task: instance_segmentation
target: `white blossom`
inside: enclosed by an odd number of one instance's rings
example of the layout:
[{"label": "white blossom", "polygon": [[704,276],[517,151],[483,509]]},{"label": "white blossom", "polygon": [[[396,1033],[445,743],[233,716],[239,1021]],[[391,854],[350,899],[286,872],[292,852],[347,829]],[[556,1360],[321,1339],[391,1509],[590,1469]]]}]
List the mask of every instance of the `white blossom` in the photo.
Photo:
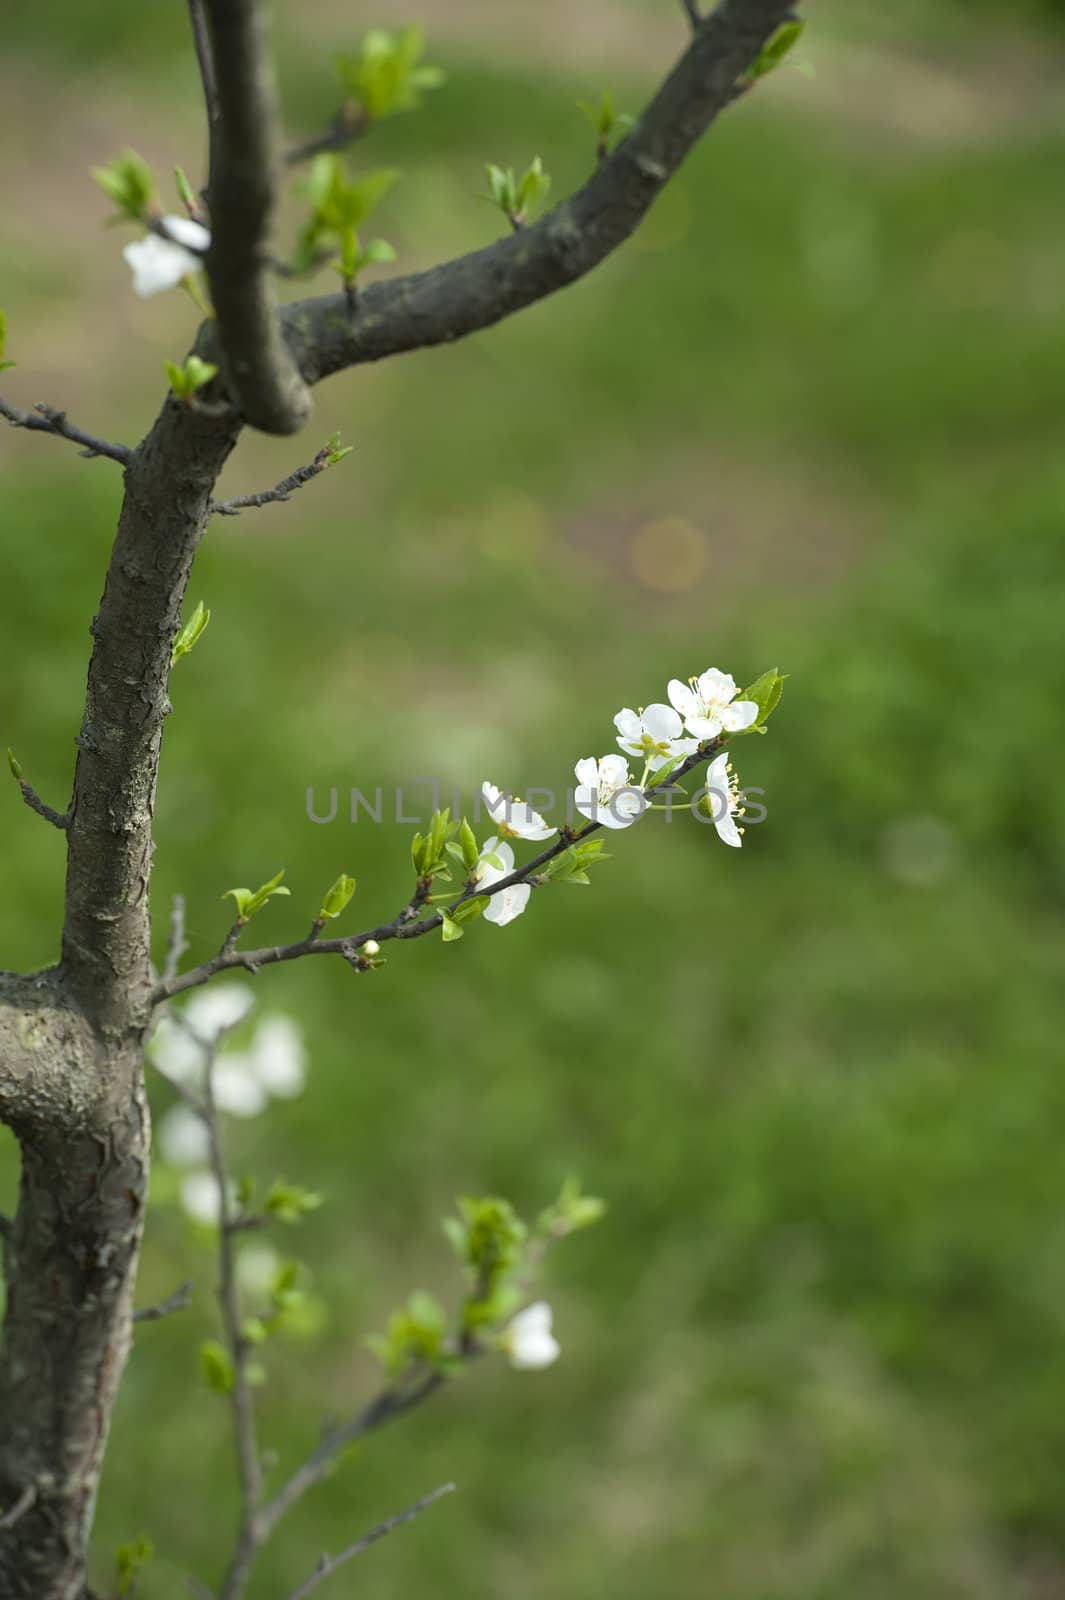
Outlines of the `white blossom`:
[{"label": "white blossom", "polygon": [[[493,836],[485,842],[473,875],[479,888],[487,888],[514,872],[515,862],[513,847]],[[516,884],[507,887],[491,897],[483,914],[485,920],[504,927],[525,910],[532,891],[528,884]],[[501,865],[496,865],[486,858],[495,857]]]},{"label": "white blossom", "polygon": [[537,1370],[551,1365],[561,1353],[561,1347],[552,1334],[553,1313],[548,1303],[539,1300],[517,1314],[510,1323],[504,1335],[504,1342],[512,1366],[521,1370]]},{"label": "white blossom", "polygon": [[306,1078],[307,1056],[300,1029],[290,1018],[279,1015],[265,1018],[256,1029],[249,1051],[251,1071],[264,1091],[274,1098],[289,1099],[298,1096],[303,1090]]},{"label": "white blossom", "polygon": [[156,1137],[160,1151],[165,1160],[173,1165],[183,1167],[198,1166],[207,1160],[209,1152],[209,1136],[205,1122],[189,1105],[177,1104],[167,1111],[159,1123]]},{"label": "white blossom", "polygon": [[198,1038],[212,1043],[223,1033],[235,1028],[249,1013],[254,1003],[254,994],[248,985],[236,981],[202,989],[191,998],[183,1013],[186,1024]]},{"label": "white blossom", "polygon": [[646,806],[643,794],[634,783],[624,758],[610,753],[597,761],[593,758],[585,758],[577,762],[575,770],[578,785],[574,792],[574,803],[581,814],[612,829],[626,828],[641,816]]},{"label": "white blossom", "polygon": [[708,803],[718,836],[727,844],[734,847],[741,847],[743,828],[737,825],[735,818],[744,816],[744,808],[736,774],[728,755],[723,752],[708,767],[706,781]]},{"label": "white blossom", "polygon": [[150,1051],[153,1062],[164,1077],[181,1086],[187,1086],[202,1079],[203,1049],[183,1026],[171,1018],[163,1016],[151,1036]]},{"label": "white blossom", "polygon": [[257,1074],[254,1060],[250,1052],[234,1052],[220,1057],[214,1064],[211,1078],[214,1102],[218,1110],[242,1118],[254,1117],[263,1111],[267,1103],[267,1093]]},{"label": "white blossom", "polygon": [[272,1288],[281,1265],[281,1259],[274,1247],[264,1243],[246,1243],[237,1253],[236,1274],[239,1285],[244,1292],[252,1296],[266,1296]]},{"label": "white blossom", "polygon": [[613,718],[618,734],[617,743],[622,750],[648,765],[651,772],[657,772],[669,761],[692,753],[698,748],[698,739],[682,738],[683,726],[679,713],[671,707],[657,702],[639,711],[625,708]]},{"label": "white blossom", "polygon": [[545,840],[558,831],[522,800],[509,797],[491,783],[482,782],[481,793],[486,810],[502,836],[516,837],[527,840]]},{"label": "white blossom", "polygon": [[734,678],[712,667],[697,678],[691,678],[687,684],[673,678],[668,685],[668,699],[683,719],[686,731],[700,741],[711,739],[723,731],[732,732],[748,728],[758,716],[758,705],[753,701],[735,701],[738,690]]},{"label": "white blossom", "polygon": [[181,1183],[180,1192],[181,1202],[185,1210],[193,1220],[210,1225],[216,1225],[220,1222],[221,1194],[217,1180],[212,1172],[205,1170],[188,1173]]},{"label": "white blossom", "polygon": [[160,221],[168,237],[152,232],[124,247],[123,256],[133,272],[133,290],[140,298],[148,298],[179,285],[183,279],[197,272],[202,267],[202,254],[210,245],[210,231],[201,224],[187,217],[166,215]]}]

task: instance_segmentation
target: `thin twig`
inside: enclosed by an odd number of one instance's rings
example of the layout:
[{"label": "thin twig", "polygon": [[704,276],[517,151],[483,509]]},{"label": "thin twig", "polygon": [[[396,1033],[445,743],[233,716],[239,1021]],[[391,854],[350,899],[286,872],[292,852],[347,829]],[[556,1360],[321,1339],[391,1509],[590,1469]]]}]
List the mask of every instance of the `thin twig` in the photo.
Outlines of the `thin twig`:
[{"label": "thin twig", "polygon": [[343,104],[327,130],[285,151],[284,160],[287,165],[297,165],[319,154],[342,150],[347,148],[367,131],[370,121],[361,105],[354,101],[348,101]]},{"label": "thin twig", "polygon": [[188,0],[192,36],[203,89],[209,127],[213,129],[219,118],[218,98],[214,65],[206,19],[202,0]]},{"label": "thin twig", "polygon": [[186,937],[186,903],[183,895],[175,894],[172,901],[171,909],[170,930],[162,977],[163,983],[171,983],[177,977],[181,959],[189,947]]},{"label": "thin twig", "polygon": [[690,22],[693,32],[698,30],[703,20],[702,16],[698,8],[697,0],[681,0],[682,7]]},{"label": "thin twig", "polygon": [[193,1285],[191,1280],[186,1280],[165,1300],[155,1305],[149,1306],[134,1312],[132,1319],[134,1324],[151,1322],[161,1320],[175,1313],[188,1308],[192,1302],[192,1293]]},{"label": "thin twig", "polygon": [[219,1293],[225,1339],[234,1372],[230,1392],[240,1484],[240,1523],[237,1545],[221,1592],[221,1600],[235,1600],[242,1594],[258,1544],[257,1519],[262,1487],[262,1472],[252,1388],[247,1370],[251,1346],[243,1330],[236,1273],[236,1256],[225,1159],[220,1135],[213,1081],[217,1044],[216,1040],[205,1047],[204,1098],[203,1114],[208,1134],[209,1164],[219,1191]]},{"label": "thin twig", "polygon": [[0,1214],[0,1242],[6,1242],[12,1237],[13,1225],[11,1219],[4,1214]]},{"label": "thin twig", "polygon": [[456,1488],[455,1483],[447,1483],[421,1498],[406,1510],[387,1519],[335,1557],[322,1556],[315,1571],[297,1591],[291,1596],[291,1600],[303,1600],[327,1578],[379,1540],[416,1517],[423,1511],[440,1499],[454,1492]]},{"label": "thin twig", "polygon": [[66,830],[69,824],[69,813],[58,811],[46,803],[24,777],[20,766],[9,750],[8,759],[13,774],[18,784],[23,801],[33,811],[61,831]]},{"label": "thin twig", "polygon": [[37,1497],[37,1487],[35,1483],[30,1483],[25,1488],[10,1509],[0,1517],[0,1530],[11,1530],[33,1506]]},{"label": "thin twig", "polygon": [[420,1373],[408,1387],[384,1390],[351,1420],[328,1430],[320,1443],[307,1459],[263,1506],[258,1520],[261,1538],[265,1539],[297,1502],[326,1476],[337,1456],[355,1442],[419,1405],[437,1391],[445,1381],[443,1374],[434,1368]]},{"label": "thin twig", "polygon": [[[239,968],[253,975],[261,968],[310,956],[340,955],[358,970],[368,970],[370,962],[359,953],[367,943],[418,938],[436,930],[443,924],[443,914],[437,911],[419,920],[411,920],[412,910],[422,903],[417,896],[390,922],[350,936],[329,939],[307,938],[285,946],[266,947],[249,951],[225,950],[168,984],[159,985],[152,996],[155,1005],[205,983],[220,972]],[[576,833],[564,828],[558,839],[539,854],[488,887],[471,881],[447,908],[448,915],[471,898],[493,896],[514,885],[528,883],[534,886],[541,869],[576,843],[584,841],[604,827],[601,821],[589,821]],[[704,743],[675,769],[670,782],[676,782],[696,766],[712,758],[726,743],[727,735],[722,734]]]},{"label": "thin twig", "polygon": [[23,411],[0,398],[0,413],[12,426],[32,431],[48,433],[82,446],[81,454],[86,457],[108,457],[126,466],[134,454],[129,447],[101,439],[81,429],[68,420],[66,413],[43,402],[36,403],[32,412]]},{"label": "thin twig", "polygon": [[310,463],[299,468],[280,482],[272,489],[225,500],[211,502],[210,511],[214,514],[225,516],[236,516],[242,510],[287,501],[293,493],[317,477],[328,467],[333,451],[332,446],[327,444],[320,449]]}]

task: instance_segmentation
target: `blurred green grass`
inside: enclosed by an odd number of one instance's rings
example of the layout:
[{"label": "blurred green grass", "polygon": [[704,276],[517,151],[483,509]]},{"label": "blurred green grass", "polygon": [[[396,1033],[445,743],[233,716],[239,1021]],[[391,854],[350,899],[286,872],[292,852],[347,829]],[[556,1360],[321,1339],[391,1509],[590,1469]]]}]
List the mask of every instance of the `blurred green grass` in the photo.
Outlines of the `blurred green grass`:
[{"label": "blurred green grass", "polygon": [[[725,120],[630,247],[587,283],[475,341],[334,381],[319,394],[318,431],[341,427],[357,453],[289,505],[212,526],[190,592],[213,608],[212,630],[176,676],[158,808],[157,922],[174,890],[187,894],[196,955],[221,939],[221,889],[287,867],[295,901],[271,910],[267,938],[302,932],[317,895],[341,869],[357,874],[356,926],[390,913],[404,896],[409,829],[308,823],[304,791],[440,778],[564,786],[577,756],[609,749],[613,710],[661,697],[667,678],[718,663],[744,680],[775,661],[792,676],[771,736],[738,747],[742,779],[766,787],[769,815],[738,858],[692,824],[621,836],[592,891],[545,893],[515,927],[399,950],[370,982],[318,961],[260,976],[264,1007],[298,1015],[313,1045],[313,1084],[303,1100],[233,1132],[240,1165],[322,1187],[330,1201],[295,1241],[331,1311],[321,1340],[271,1355],[263,1437],[288,1462],[376,1381],[359,1342],[415,1284],[456,1293],[438,1218],[461,1190],[501,1190],[532,1212],[572,1169],[612,1202],[607,1223],[559,1253],[548,1273],[565,1359],[543,1378],[483,1370],[366,1450],[300,1508],[253,1592],[283,1600],[318,1556],[446,1478],[463,1492],[365,1559],[374,1595],[693,1597],[770,1600],[1042,1598],[1065,1582],[1061,1006],[1063,844],[1055,724],[1065,684],[1061,645],[1065,479],[1056,445],[1065,395],[1065,220],[1048,202],[1065,149],[1065,126],[1003,128],[995,140],[900,143],[821,105],[823,75],[801,95],[765,90]],[[141,1299],[197,1278],[196,1311],[141,1331],[119,1410],[100,1510],[98,1559],[144,1527],[162,1551],[145,1600],[178,1594],[183,1569],[211,1576],[227,1547],[234,1493],[223,1417],[196,1377],[196,1339],[212,1327],[210,1267],[159,1172]],[[66,793],[88,640],[120,488],[113,472],[48,441],[5,435],[3,738],[49,798]],[[492,214],[474,200],[483,160],[542,154],[563,190],[588,161],[573,104],[589,74],[468,58],[451,39],[449,86],[424,114],[385,129],[371,158],[410,170],[381,221],[408,264],[490,238]],[[77,419],[131,439],[151,416],[160,368],[193,327],[180,301],[131,310],[113,233],[77,237],[84,295],[69,344],[70,248],[42,224],[0,249],[15,398],[35,400],[35,333]],[[126,59],[103,61],[118,110],[100,110],[74,12],[58,34],[15,6],[26,72],[63,74],[103,147],[42,156],[42,184],[80,194],[81,166],[145,135],[159,159],[186,159],[196,117],[175,19],[108,5]],[[53,960],[61,889],[60,843],[8,797],[0,960],[23,968]],[[319,28],[284,57],[293,123],[310,125],[323,110]],[[275,481],[300,448],[245,440],[230,476],[234,490]],[[634,67],[618,99],[636,105],[647,84]],[[87,370],[115,327],[122,356]],[[967,26],[957,50],[995,45]]]}]

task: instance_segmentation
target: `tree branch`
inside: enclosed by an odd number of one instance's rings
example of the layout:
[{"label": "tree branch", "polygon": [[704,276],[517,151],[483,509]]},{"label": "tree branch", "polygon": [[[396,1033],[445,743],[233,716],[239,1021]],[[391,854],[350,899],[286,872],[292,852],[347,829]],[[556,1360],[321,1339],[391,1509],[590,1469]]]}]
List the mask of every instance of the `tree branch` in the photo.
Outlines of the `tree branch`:
[{"label": "tree branch", "polygon": [[[419,938],[441,927],[444,917],[439,911],[419,920],[411,920],[422,900],[418,895],[389,922],[350,936],[321,940],[313,929],[311,935],[292,944],[241,951],[225,943],[217,955],[169,982],[158,984],[151,999],[156,1006],[206,982],[221,972],[239,968],[253,974],[264,967],[315,955],[340,955],[358,970],[366,970],[370,963],[359,953],[367,943]],[[533,883],[542,868],[579,841],[585,840],[603,827],[602,821],[588,821],[576,834],[564,828],[558,839],[529,861],[486,887],[471,881],[446,909],[449,913],[464,902],[482,896],[490,898],[515,884]],[[720,751],[728,740],[724,734],[704,743],[681,762],[670,777],[675,782]]]},{"label": "tree branch", "polygon": [[177,975],[182,957],[188,949],[186,934],[186,906],[184,896],[176,893],[172,899],[170,929],[162,976],[163,983],[172,982]]},{"label": "tree branch", "polygon": [[212,132],[219,120],[219,107],[214,65],[203,0],[188,0],[190,23],[196,57],[201,79],[209,128]]},{"label": "tree branch", "polygon": [[26,780],[10,752],[8,754],[9,764],[18,784],[21,796],[25,804],[33,811],[62,832],[67,828],[69,819],[67,812],[60,812],[46,803]]},{"label": "tree branch", "polygon": [[387,1519],[335,1557],[330,1557],[323,1555],[314,1573],[295,1591],[289,1600],[304,1600],[325,1580],[380,1539],[413,1519],[438,1500],[455,1491],[455,1483],[447,1483],[421,1498],[406,1510]]},{"label": "tree branch", "polygon": [[449,342],[491,325],[584,276],[631,235],[673,173],[720,112],[739,96],[738,80],[782,21],[793,13],[793,0],[721,0],[631,131],[580,190],[535,224],[466,256],[421,273],[374,283],[361,290],[353,307],[343,293],[297,302],[283,309],[282,320],[305,380],[311,384],[344,369],[399,353]]},{"label": "tree branch", "polygon": [[290,166],[297,165],[319,154],[346,149],[366,132],[369,122],[364,110],[357,102],[349,100],[343,104],[326,130],[286,150],[284,156],[285,163]]},{"label": "tree branch", "polygon": [[333,450],[328,443],[320,449],[310,463],[301,467],[280,482],[272,489],[219,501],[212,501],[210,508],[213,515],[236,516],[244,509],[261,507],[268,504],[288,501],[292,494],[321,474],[329,465]]},{"label": "tree branch", "polygon": [[155,1305],[146,1307],[134,1312],[132,1318],[134,1324],[158,1321],[191,1306],[193,1285],[190,1279],[183,1283],[165,1300]]},{"label": "tree branch", "polygon": [[134,453],[127,446],[106,441],[86,432],[70,422],[65,413],[43,402],[36,403],[32,412],[23,411],[0,398],[0,414],[13,426],[31,431],[44,432],[82,446],[82,455],[86,457],[107,457],[124,465],[128,463]]},{"label": "tree branch", "polygon": [[337,1456],[352,1444],[396,1418],[412,1410],[441,1388],[445,1380],[443,1374],[434,1368],[416,1375],[415,1380],[405,1388],[387,1388],[350,1420],[327,1431],[320,1444],[262,1508],[259,1517],[260,1542],[264,1541],[283,1518],[302,1497],[328,1474]]},{"label": "tree branch", "polygon": [[689,21],[693,31],[698,30],[702,22],[702,17],[698,7],[697,0],[681,0],[682,7]]},{"label": "tree branch", "polygon": [[244,1332],[236,1273],[235,1220],[228,1191],[228,1177],[219,1127],[213,1080],[218,1039],[203,1044],[205,1059],[203,1117],[208,1135],[209,1165],[219,1190],[219,1294],[226,1345],[232,1362],[233,1378],[230,1391],[240,1487],[240,1525],[237,1545],[221,1593],[221,1600],[236,1600],[243,1591],[259,1541],[257,1525],[262,1488],[262,1468],[255,1415],[254,1397],[247,1367],[252,1347]]},{"label": "tree branch", "polygon": [[152,816],[163,722],[170,709],[167,693],[173,641],[179,627],[181,604],[195,552],[207,520],[211,491],[240,430],[236,419],[207,417],[171,397],[128,464],[126,491],[102,600],[91,630],[94,638],[67,831],[68,860],[63,951],[65,975],[75,998],[98,1023],[135,1026],[150,991],[148,897],[152,843]]},{"label": "tree branch", "polygon": [[217,95],[217,115],[211,124],[208,200],[213,234],[205,263],[216,317],[223,378],[248,423],[271,434],[294,434],[308,420],[312,407],[311,396],[287,348],[271,293],[268,254],[269,230],[274,201],[275,88],[266,43],[265,7],[257,0],[204,0]]}]

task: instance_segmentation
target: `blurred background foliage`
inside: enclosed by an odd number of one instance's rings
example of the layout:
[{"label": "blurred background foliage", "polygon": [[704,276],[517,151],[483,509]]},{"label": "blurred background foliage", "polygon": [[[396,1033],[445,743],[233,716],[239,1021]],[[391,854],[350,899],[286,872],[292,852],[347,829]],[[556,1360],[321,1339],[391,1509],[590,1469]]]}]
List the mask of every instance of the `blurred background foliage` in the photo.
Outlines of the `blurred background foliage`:
[{"label": "blurred background foliage", "polygon": [[[322,1189],[328,1202],[294,1240],[329,1316],[311,1342],[270,1351],[263,1435],[287,1464],[378,1381],[361,1341],[416,1284],[453,1300],[459,1289],[438,1222],[458,1192],[499,1190],[533,1213],[572,1169],[612,1203],[608,1221],[560,1251],[547,1276],[565,1356],[545,1375],[482,1368],[366,1449],[302,1506],[264,1564],[255,1595],[283,1600],[318,1556],[449,1477],[462,1493],[364,1558],[331,1593],[691,1600],[1036,1600],[1065,1593],[1065,1247],[1062,759],[1051,738],[1064,700],[1065,211],[1055,201],[1065,151],[1059,6],[825,4],[801,47],[817,78],[782,71],[725,118],[627,249],[582,286],[475,340],[331,381],[303,445],[245,438],[226,478],[232,493],[273,483],[338,426],[356,453],[291,503],[212,525],[190,592],[214,610],[212,629],[176,676],[158,807],[157,922],[181,889],[199,955],[222,938],[221,890],[287,869],[294,898],[262,913],[266,938],[298,936],[338,871],[358,876],[352,928],[391,914],[406,895],[409,828],[308,822],[304,792],[411,780],[565,785],[576,757],[610,749],[614,710],[662,697],[666,679],[718,664],[745,681],[775,662],[792,675],[770,737],[738,746],[742,780],[767,788],[768,820],[734,853],[693,823],[623,835],[591,890],[545,892],[518,925],[395,950],[371,981],[321,961],[261,975],[262,1004],[303,1021],[315,1064],[304,1099],[232,1130],[240,1166]],[[181,358],[195,321],[181,297],[137,303],[86,169],[130,143],[159,165],[199,169],[203,138],[182,6],[12,4],[5,11],[3,150],[8,185],[0,264],[14,400],[47,399],[107,436],[136,439],[161,399],[161,360]],[[492,238],[481,164],[543,157],[561,194],[587,172],[593,151],[574,102],[612,87],[618,107],[636,109],[685,38],[678,6],[438,3],[420,13],[450,81],[419,114],[383,126],[364,160],[404,171],[378,219],[405,271]],[[182,1594],[182,1571],[213,1577],[228,1545],[234,1494],[226,1420],[197,1375],[196,1342],[214,1331],[211,1264],[159,1167],[140,1291],[145,1303],[194,1276],[196,1309],[140,1331],[114,1429],[96,1540],[101,1587],[116,1544],[147,1530],[160,1548],[144,1600]],[[5,433],[0,722],[35,785],[60,804],[67,793],[92,618],[118,505],[119,474],[57,442]],[[6,795],[0,962],[24,969],[54,960],[61,895],[61,842],[18,804]],[[335,110],[329,55],[403,13],[311,0],[276,8],[287,121],[301,135]],[[17,1165],[0,1145],[0,1201],[11,1204]]]}]

